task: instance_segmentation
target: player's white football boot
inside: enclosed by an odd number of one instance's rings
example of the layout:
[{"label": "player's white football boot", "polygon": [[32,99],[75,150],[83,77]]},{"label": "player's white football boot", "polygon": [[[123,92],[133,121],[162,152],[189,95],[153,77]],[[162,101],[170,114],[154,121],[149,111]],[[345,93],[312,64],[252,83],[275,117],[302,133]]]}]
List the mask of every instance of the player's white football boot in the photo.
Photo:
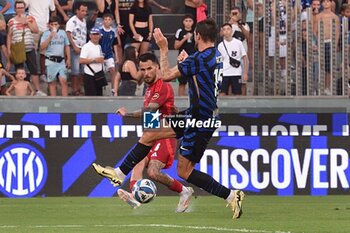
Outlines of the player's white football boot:
[{"label": "player's white football boot", "polygon": [[136,200],[131,193],[128,192],[122,189],[119,189],[117,193],[118,193],[119,198],[131,206],[131,208],[135,209],[141,206],[141,203]]},{"label": "player's white football boot", "polygon": [[226,207],[230,207],[233,213],[233,219],[240,218],[243,212],[242,207],[242,203],[244,199],[245,195],[243,191],[238,190],[234,190],[234,196],[233,200],[229,203],[228,203]]},{"label": "player's white football boot", "polygon": [[187,187],[183,186],[183,190],[184,189],[182,193],[180,193],[180,199],[177,207],[176,212],[185,212],[189,205],[191,197],[192,197],[194,191],[192,187]]},{"label": "player's white football boot", "polygon": [[102,176],[110,180],[113,186],[116,187],[120,186],[122,184],[123,180],[123,179],[118,178],[116,171],[115,172],[114,168],[108,166],[104,167],[101,166],[95,163],[93,163],[92,166],[97,173]]}]

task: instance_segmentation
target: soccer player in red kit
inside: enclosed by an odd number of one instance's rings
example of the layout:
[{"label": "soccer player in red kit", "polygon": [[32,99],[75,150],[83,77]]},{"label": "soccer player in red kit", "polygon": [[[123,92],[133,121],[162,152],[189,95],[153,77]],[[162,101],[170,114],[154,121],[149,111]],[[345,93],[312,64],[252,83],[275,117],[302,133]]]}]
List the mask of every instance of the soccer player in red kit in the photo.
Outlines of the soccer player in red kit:
[{"label": "soccer player in red kit", "polygon": [[[162,169],[168,169],[173,163],[177,145],[177,139],[173,138],[165,138],[157,141],[152,148],[146,157],[133,168],[130,183],[130,191],[136,182],[136,181],[143,178],[143,171],[147,166],[147,173],[150,178],[163,184],[173,191],[179,193],[180,197],[180,200],[176,210],[178,212],[184,212],[187,208],[193,192],[193,188],[184,186],[177,180],[162,172]],[[158,75],[159,71],[159,62],[155,55],[147,52],[139,57],[139,65],[144,81],[148,86],[145,94],[143,110],[141,110],[130,113],[123,107],[118,109],[117,112],[123,116],[142,117],[142,111],[151,111],[152,112],[159,111],[162,116],[169,116],[173,114],[175,109],[174,102],[174,93],[172,87],[168,82],[164,82]],[[133,208],[138,208],[141,204],[133,196],[132,194],[122,189],[118,189],[118,194],[121,199],[129,204]]]}]

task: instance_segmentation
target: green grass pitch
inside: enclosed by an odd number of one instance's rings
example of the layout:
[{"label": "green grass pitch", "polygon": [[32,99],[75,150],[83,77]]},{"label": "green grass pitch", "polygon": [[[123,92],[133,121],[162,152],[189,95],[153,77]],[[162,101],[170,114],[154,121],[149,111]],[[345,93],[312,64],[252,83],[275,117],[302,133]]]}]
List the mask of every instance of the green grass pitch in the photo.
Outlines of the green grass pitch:
[{"label": "green grass pitch", "polygon": [[46,232],[91,232],[106,233],[115,232],[119,233],[130,232],[140,232],[144,233],[165,232],[169,233],[178,232],[204,233],[237,232],[266,233],[305,232],[316,233],[320,232],[337,233],[350,231],[350,196],[328,196],[320,197],[300,196],[286,197],[270,196],[248,195],[244,203],[244,212],[241,218],[237,220],[232,220],[230,210],[225,207],[225,201],[212,196],[201,196],[191,201],[191,205],[187,213],[174,213],[178,197],[157,197],[150,204],[145,204],[138,209],[134,210],[117,198],[101,198],[69,197],[18,199],[0,198],[0,232],[7,232],[11,233],[18,232],[30,233]]}]

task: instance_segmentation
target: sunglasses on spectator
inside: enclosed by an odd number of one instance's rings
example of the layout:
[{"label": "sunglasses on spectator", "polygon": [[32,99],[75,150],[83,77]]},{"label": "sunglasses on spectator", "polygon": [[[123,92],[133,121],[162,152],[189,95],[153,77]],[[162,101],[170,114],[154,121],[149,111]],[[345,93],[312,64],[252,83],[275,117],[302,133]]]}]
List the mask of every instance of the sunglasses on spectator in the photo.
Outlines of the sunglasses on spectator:
[{"label": "sunglasses on spectator", "polygon": [[233,15],[238,15],[238,12],[231,12],[231,15],[235,16]]}]

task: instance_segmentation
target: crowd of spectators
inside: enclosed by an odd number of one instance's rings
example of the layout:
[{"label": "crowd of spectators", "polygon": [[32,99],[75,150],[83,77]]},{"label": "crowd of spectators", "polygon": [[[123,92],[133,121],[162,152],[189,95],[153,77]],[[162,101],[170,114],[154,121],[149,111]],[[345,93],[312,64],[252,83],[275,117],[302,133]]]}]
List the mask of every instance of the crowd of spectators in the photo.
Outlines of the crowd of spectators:
[{"label": "crowd of spectators", "polygon": [[[302,83],[301,87],[302,91],[302,95],[306,95],[309,85],[313,90],[311,95],[316,95],[323,93],[326,95],[333,95],[335,92],[340,93],[341,85],[337,83],[336,89],[332,83],[336,80],[345,79],[346,83],[349,77],[341,77],[338,73],[344,69],[342,65],[346,66],[341,59],[345,53],[342,47],[349,47],[350,39],[347,44],[341,36],[342,30],[349,32],[350,1],[346,0],[271,0],[267,1],[257,0],[235,0],[234,2],[242,13],[239,23],[240,28],[248,45],[246,48],[250,67],[250,71],[257,68],[262,70],[264,63],[262,62],[266,57],[266,64],[268,64],[267,73],[263,74],[261,79],[269,79],[276,84],[276,82],[280,82],[279,88],[274,87],[275,94],[286,94],[286,79],[295,84],[296,77],[286,73],[289,67],[295,68],[297,63],[296,46],[299,30],[302,32]],[[236,17],[231,14],[236,14],[237,10],[231,9],[230,22],[233,26],[232,22]],[[254,38],[259,44],[259,51],[254,51],[253,46]],[[253,28],[254,16],[258,17],[258,28]],[[254,65],[254,57],[259,57],[259,63]],[[307,60],[313,62],[313,66],[308,68]],[[348,29],[341,24],[348,20]],[[299,17],[302,23],[300,29],[297,25]],[[288,48],[292,48],[291,58],[288,54]],[[312,69],[312,76],[309,77],[308,69]],[[264,44],[264,39],[268,34],[267,44]],[[312,54],[307,48],[307,46],[312,47]],[[276,73],[277,64],[281,73]],[[287,38],[288,32],[291,32],[291,37]],[[242,35],[237,35],[236,38],[242,38]],[[308,45],[308,41],[312,41],[312,45]],[[250,80],[253,72],[249,72]],[[331,47],[336,43],[336,49]],[[277,54],[276,46],[279,46]],[[307,80],[312,78],[312,82]],[[276,40],[278,34],[278,42]],[[320,50],[321,47],[325,49]]]},{"label": "crowd of spectators", "polygon": [[[154,25],[152,8],[156,8],[165,13],[170,13],[171,9],[160,4],[155,0],[95,0],[94,9],[90,9],[86,1],[71,0],[0,0],[0,42],[3,66],[1,70],[8,72],[24,67],[29,74],[27,79],[33,86],[36,95],[41,96],[52,95],[73,96],[86,95],[135,95],[136,89],[142,82],[137,65],[137,57],[149,50]],[[271,23],[269,43],[269,57],[274,58],[275,34],[279,33],[279,55],[282,77],[286,76],[285,58],[286,54],[286,9],[289,5],[288,0],[270,0],[270,11],[263,15],[263,1],[245,0],[233,1],[229,19],[221,28],[222,43],[219,47],[224,59],[224,74],[225,80],[222,95],[246,95],[246,83],[248,79],[248,70],[252,69],[253,46],[252,41],[253,32],[262,28],[253,28],[254,10],[258,11],[259,23],[263,17],[271,17]],[[303,20],[307,20],[304,13],[308,8],[312,8],[312,20],[315,26],[323,21],[325,36],[326,56],[329,51],[330,27],[328,19],[334,19],[337,25],[336,39],[339,41],[341,17],[350,17],[350,0],[300,0],[300,10]],[[208,7],[203,0],[184,0],[184,7],[185,11],[181,27],[174,32],[175,41],[174,48],[180,52],[184,49],[189,55],[195,51],[194,30],[196,23],[207,17]],[[94,75],[103,70],[110,79],[111,93],[103,93],[100,85]],[[1,89],[1,95],[12,95],[5,89],[14,82],[2,72]],[[18,53],[13,52],[23,40],[25,52],[24,61],[18,62]],[[186,95],[186,80],[179,76],[178,96]],[[275,20],[271,11],[275,11],[275,1],[278,1],[279,17]],[[326,88],[329,89],[330,83],[329,67],[326,67]],[[279,22],[279,32],[274,31],[275,21]],[[42,90],[42,82],[47,82],[48,90]],[[318,27],[314,26],[314,34],[317,38]],[[292,0],[292,7],[296,6],[296,0]],[[87,21],[88,11],[93,13]],[[56,91],[59,82],[60,94]],[[226,77],[235,77],[233,81]]]}]

